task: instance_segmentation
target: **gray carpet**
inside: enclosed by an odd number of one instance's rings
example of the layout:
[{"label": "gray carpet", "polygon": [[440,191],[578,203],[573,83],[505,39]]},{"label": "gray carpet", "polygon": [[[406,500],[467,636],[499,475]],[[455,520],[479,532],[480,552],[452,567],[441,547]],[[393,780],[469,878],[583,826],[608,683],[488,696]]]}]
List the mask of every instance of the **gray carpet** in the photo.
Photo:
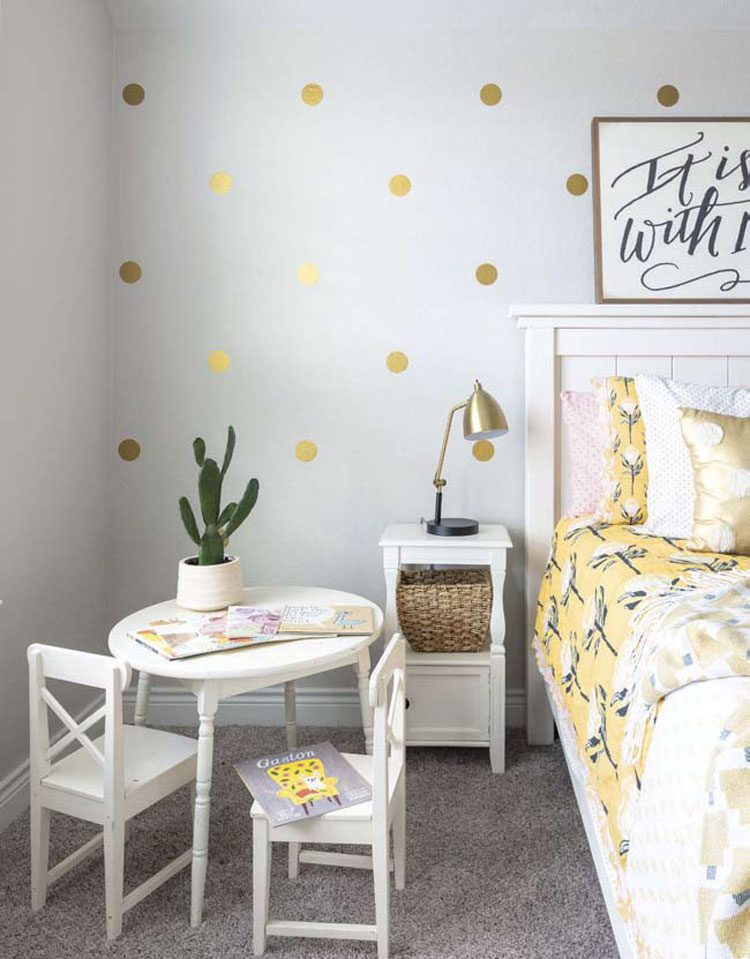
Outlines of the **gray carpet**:
[{"label": "gray carpet", "polygon": [[[508,768],[504,777],[491,775],[486,750],[410,749],[408,755],[407,889],[391,899],[392,956],[433,959],[616,959],[617,953],[559,746],[528,750],[520,733],[511,733],[508,743]],[[0,955],[5,959],[63,959],[105,955],[116,959],[218,957],[251,957],[251,839],[250,798],[231,765],[239,759],[284,748],[282,729],[226,727],[217,730],[209,870],[204,922],[198,930],[189,929],[189,868],[125,915],[122,937],[110,946],[105,941],[102,861],[97,856],[81,864],[51,889],[45,909],[32,917],[29,911],[28,817],[21,818],[0,836]],[[271,917],[372,923],[374,914],[370,873],[304,864],[297,882],[286,878],[285,848],[277,847],[272,873]],[[185,790],[144,813],[133,824],[126,857],[126,891],[182,850],[190,836],[189,796]],[[270,938],[267,956],[294,959],[375,957],[375,944]],[[52,816],[52,864],[93,833],[93,828],[62,816]],[[331,739],[341,750],[362,751],[362,734],[354,730],[301,728],[301,743]]]}]

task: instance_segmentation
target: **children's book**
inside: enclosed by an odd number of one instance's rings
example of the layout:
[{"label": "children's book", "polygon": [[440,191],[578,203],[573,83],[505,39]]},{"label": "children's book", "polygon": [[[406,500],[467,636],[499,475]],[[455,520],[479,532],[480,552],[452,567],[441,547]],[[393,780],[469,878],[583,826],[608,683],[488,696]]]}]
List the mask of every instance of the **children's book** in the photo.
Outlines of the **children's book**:
[{"label": "children's book", "polygon": [[226,614],[222,612],[214,616],[206,615],[179,619],[159,620],[149,623],[146,628],[130,633],[131,638],[168,659],[173,660],[251,645],[258,641],[258,637],[231,639],[226,632]]},{"label": "children's book", "polygon": [[329,741],[307,747],[300,747],[257,759],[247,759],[237,764],[235,768],[246,786],[265,811],[272,825],[276,826],[321,815],[334,810],[347,807],[372,800],[371,786]]},{"label": "children's book", "polygon": [[286,633],[368,635],[374,631],[373,608],[368,606],[330,606],[310,604],[306,605],[288,606],[284,609],[279,630]]},{"label": "children's book", "polygon": [[246,624],[254,619],[254,627],[273,629],[273,632],[260,632],[250,633],[247,625],[237,627],[237,633],[230,629],[230,616],[231,610],[196,616],[153,621],[143,629],[128,633],[131,638],[169,660],[175,660],[233,649],[307,639],[317,639],[335,636],[333,632],[322,634],[317,631],[286,633],[277,632],[281,615],[278,611],[247,607],[236,607],[244,610],[253,609],[257,615],[247,616],[243,613],[237,614],[237,619]]},{"label": "children's book", "polygon": [[269,609],[260,607],[235,605],[228,608],[227,615],[227,635],[231,638],[244,638],[262,635],[270,636],[278,633],[282,610]]}]

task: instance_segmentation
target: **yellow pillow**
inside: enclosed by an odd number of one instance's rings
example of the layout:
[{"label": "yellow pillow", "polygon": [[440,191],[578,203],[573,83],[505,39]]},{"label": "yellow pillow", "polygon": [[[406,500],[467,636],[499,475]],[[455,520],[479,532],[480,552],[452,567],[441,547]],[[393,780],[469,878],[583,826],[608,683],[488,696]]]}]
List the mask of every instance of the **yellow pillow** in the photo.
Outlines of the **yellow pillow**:
[{"label": "yellow pillow", "polygon": [[698,551],[729,553],[750,556],[750,418],[711,413],[693,409],[680,408],[682,433],[690,454],[695,488],[695,503],[692,535],[687,548]]},{"label": "yellow pillow", "polygon": [[609,437],[604,453],[604,490],[596,518],[601,522],[616,525],[628,524],[637,525],[644,523],[647,515],[647,470],[645,430],[633,377],[610,376],[593,382],[598,401],[599,416]]}]

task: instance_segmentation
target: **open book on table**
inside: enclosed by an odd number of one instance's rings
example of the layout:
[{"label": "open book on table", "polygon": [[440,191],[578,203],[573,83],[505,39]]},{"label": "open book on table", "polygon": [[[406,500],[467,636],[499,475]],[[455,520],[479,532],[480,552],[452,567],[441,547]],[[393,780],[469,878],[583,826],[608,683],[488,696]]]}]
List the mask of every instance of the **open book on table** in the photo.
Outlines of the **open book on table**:
[{"label": "open book on table", "polygon": [[373,608],[317,605],[308,604],[273,608],[246,606],[233,606],[217,612],[154,621],[143,628],[130,633],[131,638],[168,659],[174,660],[232,649],[306,639],[331,637],[339,635],[368,635],[374,631]]},{"label": "open book on table", "polygon": [[131,638],[167,659],[175,660],[234,649],[313,638],[322,638],[318,632],[298,633],[282,633],[278,631],[282,611],[257,608],[243,607],[236,614],[231,607],[228,611],[154,621],[143,628],[129,633]]}]

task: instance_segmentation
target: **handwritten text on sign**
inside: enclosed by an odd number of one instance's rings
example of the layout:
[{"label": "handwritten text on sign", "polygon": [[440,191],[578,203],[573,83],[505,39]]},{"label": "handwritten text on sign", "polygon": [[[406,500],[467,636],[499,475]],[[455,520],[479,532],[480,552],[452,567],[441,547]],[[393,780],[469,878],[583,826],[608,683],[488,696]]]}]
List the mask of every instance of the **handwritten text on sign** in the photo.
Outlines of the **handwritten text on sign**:
[{"label": "handwritten text on sign", "polygon": [[599,121],[599,180],[601,215],[602,299],[682,299],[725,300],[750,298],[750,121],[715,121],[643,122]]}]

